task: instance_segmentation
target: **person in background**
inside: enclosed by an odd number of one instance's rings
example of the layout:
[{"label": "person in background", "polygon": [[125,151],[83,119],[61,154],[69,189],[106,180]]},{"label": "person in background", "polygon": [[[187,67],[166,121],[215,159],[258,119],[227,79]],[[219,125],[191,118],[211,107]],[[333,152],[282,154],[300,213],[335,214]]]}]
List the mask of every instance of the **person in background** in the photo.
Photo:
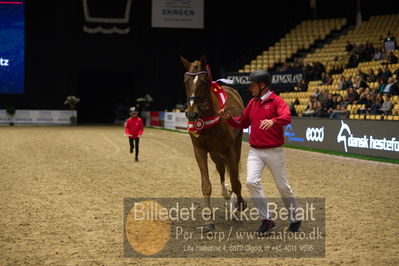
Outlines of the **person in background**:
[{"label": "person in background", "polygon": [[375,94],[375,95],[372,107],[372,114],[374,115],[378,114],[378,111],[381,107],[384,101],[381,93],[379,93]]},{"label": "person in background", "polygon": [[131,117],[127,119],[124,126],[125,130],[125,136],[127,136],[129,140],[130,149],[130,153],[132,153],[135,148],[135,161],[137,162],[139,161],[138,157],[139,153],[139,142],[140,138],[142,135],[144,130],[144,126],[142,120],[138,115],[138,111],[136,107],[132,107],[129,109],[129,113]]},{"label": "person in background", "polygon": [[389,94],[385,94],[384,97],[384,101],[380,108],[378,109],[377,114],[381,114],[388,115],[390,114],[393,106],[393,104],[391,100],[391,95]]},{"label": "person in background", "polygon": [[373,101],[373,97],[371,93],[369,93],[368,95],[367,93],[365,100],[362,100],[361,103],[365,105],[364,108],[358,110],[357,113],[360,114],[371,114],[372,112]]},{"label": "person in background", "polygon": [[344,75],[341,75],[339,79],[338,86],[337,90],[338,89],[339,90],[346,90],[348,86],[348,83]]},{"label": "person in background", "polygon": [[370,68],[368,72],[367,80],[365,81],[370,82],[376,82],[377,77],[376,76],[372,68]]},{"label": "person in background", "polygon": [[295,104],[294,102],[290,102],[289,106],[290,112],[292,117],[297,117],[298,115],[296,111]]},{"label": "person in background", "polygon": [[388,78],[391,77],[392,77],[392,73],[389,68],[389,65],[388,64],[384,64],[382,75],[382,78],[385,84],[386,83],[388,82]]},{"label": "person in background", "polygon": [[348,104],[356,104],[358,100],[359,96],[355,89],[353,87],[349,87],[351,88],[348,88],[348,92],[346,98],[347,99],[345,99]]},{"label": "person in background", "polygon": [[373,56],[374,61],[377,61],[382,59],[382,54],[380,49],[378,48],[376,48],[374,54],[374,58]]},{"label": "person in background", "polygon": [[396,94],[397,90],[398,90],[397,85],[394,78],[389,76],[388,81],[382,92],[384,94]]},{"label": "person in background", "polygon": [[388,55],[387,59],[389,64],[397,64],[398,62],[398,58],[391,50],[388,54]]}]

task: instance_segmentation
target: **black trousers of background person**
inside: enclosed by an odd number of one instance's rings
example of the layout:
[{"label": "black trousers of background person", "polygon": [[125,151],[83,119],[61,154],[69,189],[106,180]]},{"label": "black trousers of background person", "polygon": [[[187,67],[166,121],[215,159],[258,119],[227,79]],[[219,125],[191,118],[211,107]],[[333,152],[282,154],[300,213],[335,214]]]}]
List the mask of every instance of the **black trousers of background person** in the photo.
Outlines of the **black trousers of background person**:
[{"label": "black trousers of background person", "polygon": [[[134,150],[135,146],[136,147],[135,152],[135,158],[138,158],[139,150],[139,140],[141,139],[137,138],[127,138],[129,139],[130,149],[133,150]],[[134,143],[133,141],[134,139]]]}]

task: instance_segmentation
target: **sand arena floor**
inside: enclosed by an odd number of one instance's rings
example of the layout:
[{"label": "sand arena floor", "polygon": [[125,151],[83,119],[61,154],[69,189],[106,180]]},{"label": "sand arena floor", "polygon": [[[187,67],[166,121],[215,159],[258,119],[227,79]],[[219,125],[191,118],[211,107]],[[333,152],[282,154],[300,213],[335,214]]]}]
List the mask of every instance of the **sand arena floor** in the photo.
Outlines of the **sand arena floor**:
[{"label": "sand arena floor", "polygon": [[[71,265],[188,264],[263,265],[267,264],[284,265],[337,265],[342,264],[365,265],[399,265],[399,259],[399,165],[358,160],[289,149],[285,149],[288,175],[290,183],[298,197],[326,197],[326,258],[277,259],[273,258],[215,258],[211,259],[187,258],[123,258],[123,197],[201,197],[200,178],[189,136],[185,134],[146,128],[140,144],[140,162],[135,164],[128,150],[128,142],[120,126],[79,126],[74,127],[0,127],[0,134],[0,245],[0,265],[38,264]],[[280,197],[268,170],[263,173],[263,185],[269,197]],[[249,145],[245,142],[242,149],[241,180],[245,180],[246,161]],[[218,176],[214,166],[210,164],[210,172],[215,195],[219,196]],[[248,199],[248,190],[244,185],[243,194]]]}]

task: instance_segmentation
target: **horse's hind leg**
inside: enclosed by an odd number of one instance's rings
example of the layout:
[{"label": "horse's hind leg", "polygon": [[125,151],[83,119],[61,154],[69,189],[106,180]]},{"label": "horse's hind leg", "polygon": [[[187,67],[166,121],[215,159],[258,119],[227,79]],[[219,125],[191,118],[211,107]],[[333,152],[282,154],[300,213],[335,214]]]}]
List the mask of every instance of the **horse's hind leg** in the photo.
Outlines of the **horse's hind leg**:
[{"label": "horse's hind leg", "polygon": [[225,181],[225,172],[226,168],[224,160],[221,156],[223,156],[221,154],[217,153],[210,153],[211,158],[214,163],[215,163],[216,167],[217,170],[220,176],[221,186],[221,195],[225,198],[223,199],[229,200],[231,197],[232,192],[226,188]]}]

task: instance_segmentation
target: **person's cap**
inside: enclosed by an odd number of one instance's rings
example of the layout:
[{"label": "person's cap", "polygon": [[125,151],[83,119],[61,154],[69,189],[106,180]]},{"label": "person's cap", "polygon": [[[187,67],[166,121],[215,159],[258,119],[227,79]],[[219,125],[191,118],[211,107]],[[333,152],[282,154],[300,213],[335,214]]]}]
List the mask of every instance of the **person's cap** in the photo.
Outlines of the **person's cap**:
[{"label": "person's cap", "polygon": [[134,113],[138,113],[138,111],[135,107],[131,107],[129,110],[129,114]]},{"label": "person's cap", "polygon": [[263,70],[257,70],[252,72],[251,72],[249,76],[248,77],[248,82],[253,83],[258,83],[262,82],[266,84],[268,86],[270,86],[271,82],[271,75],[267,72]]}]

